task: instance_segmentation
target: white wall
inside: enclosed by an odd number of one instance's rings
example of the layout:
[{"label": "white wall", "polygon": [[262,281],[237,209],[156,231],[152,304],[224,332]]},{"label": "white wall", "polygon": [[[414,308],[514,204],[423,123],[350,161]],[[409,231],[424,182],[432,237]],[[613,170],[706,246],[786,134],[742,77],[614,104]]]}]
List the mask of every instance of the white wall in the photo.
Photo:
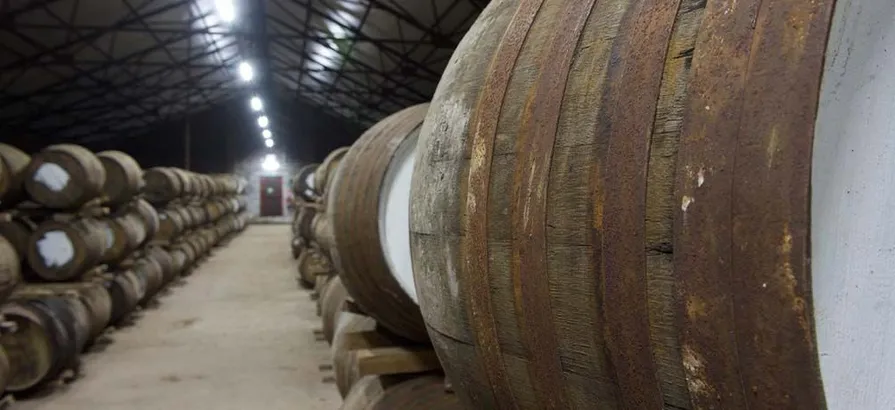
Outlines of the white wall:
[{"label": "white wall", "polygon": [[[234,172],[246,179],[247,183],[246,191],[247,209],[256,220],[264,222],[283,222],[287,223],[291,221],[291,211],[287,206],[287,199],[292,197],[291,189],[289,185],[292,177],[300,165],[285,158],[282,153],[276,153],[281,167],[276,171],[266,171],[260,166],[267,152],[260,152],[251,156],[237,165]],[[260,178],[263,176],[281,176],[283,180],[283,206],[284,214],[279,217],[268,217],[260,218]]]}]

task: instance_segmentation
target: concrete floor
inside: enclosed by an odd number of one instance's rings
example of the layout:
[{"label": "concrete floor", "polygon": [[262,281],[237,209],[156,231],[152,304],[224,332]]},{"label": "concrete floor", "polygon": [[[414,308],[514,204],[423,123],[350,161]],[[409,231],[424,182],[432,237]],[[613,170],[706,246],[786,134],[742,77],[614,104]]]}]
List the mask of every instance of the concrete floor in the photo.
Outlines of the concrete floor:
[{"label": "concrete floor", "polygon": [[321,325],[307,291],[299,290],[294,279],[294,265],[288,245],[289,225],[254,225],[224,248],[220,248],[180,286],[172,287],[170,294],[161,297],[159,306],[143,312],[134,325],[110,333],[111,342],[103,351],[84,354],[83,376],[72,383],[58,388],[42,397],[19,401],[14,409],[33,410],[129,409],[242,410],[250,409],[335,410],[342,403],[334,385],[321,383],[324,376],[317,366],[329,362],[329,350],[325,342],[316,342],[312,331]]}]

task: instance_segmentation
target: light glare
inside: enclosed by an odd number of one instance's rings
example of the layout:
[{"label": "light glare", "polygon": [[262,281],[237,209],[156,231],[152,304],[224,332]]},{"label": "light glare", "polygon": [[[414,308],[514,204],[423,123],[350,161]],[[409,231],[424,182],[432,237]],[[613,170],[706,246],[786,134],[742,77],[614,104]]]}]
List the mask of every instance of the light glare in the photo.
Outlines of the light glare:
[{"label": "light glare", "polygon": [[247,62],[241,62],[238,67],[239,73],[243,80],[247,82],[251,81],[254,77],[254,71],[252,65]]},{"label": "light glare", "polygon": [[274,145],[274,141],[271,139],[266,139],[265,141],[265,145],[269,148],[273,147]]},{"label": "light glare", "polygon": [[266,139],[272,138],[272,134],[270,130],[266,129],[265,128],[262,132],[262,136]]},{"label": "light glare", "polygon": [[217,13],[221,20],[228,23],[235,21],[236,13],[235,8],[232,0],[215,0],[215,6],[217,10]]},{"label": "light glare", "polygon": [[259,97],[255,96],[253,96],[250,101],[250,105],[253,111],[261,111],[263,107],[263,105],[262,101]]},{"label": "light glare", "polygon": [[274,154],[267,154],[261,165],[265,171],[275,171],[279,169],[280,165]]},{"label": "light glare", "polygon": [[262,128],[267,128],[269,124],[269,120],[267,116],[260,116],[257,121],[259,126]]}]

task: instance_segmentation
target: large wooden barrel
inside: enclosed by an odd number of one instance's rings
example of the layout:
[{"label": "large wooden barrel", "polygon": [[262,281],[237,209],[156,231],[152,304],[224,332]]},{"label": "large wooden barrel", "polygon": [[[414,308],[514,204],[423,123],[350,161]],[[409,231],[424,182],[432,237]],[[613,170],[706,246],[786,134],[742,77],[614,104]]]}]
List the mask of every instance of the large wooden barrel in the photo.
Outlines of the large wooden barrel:
[{"label": "large wooden barrel", "polygon": [[6,299],[12,292],[21,280],[21,260],[16,251],[15,247],[6,239],[0,235],[0,303]]},{"label": "large wooden barrel", "polygon": [[316,207],[310,206],[301,206],[297,209],[295,217],[294,224],[298,236],[309,241],[313,239],[313,222],[314,218],[318,212]]},{"label": "large wooden barrel", "polygon": [[184,274],[190,268],[189,254],[184,250],[176,247],[169,250],[168,252],[170,255],[172,262],[173,269],[177,276]]},{"label": "large wooden barrel", "polygon": [[322,196],[326,194],[329,183],[338,169],[341,161],[344,156],[351,147],[341,147],[329,153],[316,169],[313,174],[315,190]]},{"label": "large wooden barrel", "polygon": [[111,301],[108,293],[100,283],[92,282],[76,282],[72,283],[54,283],[32,284],[18,288],[11,298],[18,300],[39,299],[49,297],[71,298],[77,299],[79,303],[72,303],[66,299],[77,323],[75,325],[80,338],[78,343],[81,347],[100,335],[107,325],[111,314]]},{"label": "large wooden barrel", "polygon": [[16,300],[3,305],[0,310],[5,319],[16,324],[16,330],[0,338],[0,342],[6,352],[10,362],[10,380],[6,390],[15,393],[27,393],[35,390],[45,383],[54,380],[62,370],[73,367],[77,360],[77,355],[79,351],[76,319],[70,310],[70,306],[63,298],[49,296],[39,298]]},{"label": "large wooden barrel", "polygon": [[186,228],[186,222],[183,215],[177,208],[173,209],[169,209],[159,212],[159,228],[154,238],[160,240],[171,240],[179,236]]},{"label": "large wooden barrel", "polygon": [[8,240],[15,250],[20,260],[25,260],[31,234],[33,233],[34,225],[27,221],[20,218],[12,218],[8,220],[0,220],[0,236]]},{"label": "large wooden barrel", "polygon": [[895,96],[895,60],[883,45],[895,43],[895,4],[889,0],[783,0],[646,2],[634,1],[492,1],[458,48],[439,85],[421,135],[413,186],[411,223],[414,274],[429,332],[458,393],[474,408],[619,408],[818,409],[885,408],[895,401],[895,369],[879,364],[878,358],[895,356],[887,335],[895,333],[895,309],[890,309],[895,253],[889,251],[895,230],[890,201],[895,164]]},{"label": "large wooden barrel", "polygon": [[398,112],[377,123],[359,138],[341,161],[339,176],[331,188],[327,211],[331,223],[336,252],[332,256],[344,284],[355,301],[381,324],[402,336],[415,341],[427,340],[426,330],[416,301],[410,259],[408,224],[410,176],[419,129],[429,105],[422,104]]},{"label": "large wooden barrel", "polygon": [[74,279],[89,269],[99,264],[106,248],[107,238],[107,229],[103,228],[101,223],[91,219],[78,219],[70,222],[47,221],[40,224],[30,237],[27,258],[32,273],[36,274],[40,279],[48,281],[64,281]]},{"label": "large wooden barrel", "polygon": [[140,303],[144,304],[148,303],[165,284],[165,274],[161,265],[155,258],[145,257],[140,259],[134,264],[133,271],[140,278],[145,285],[145,290],[141,299]]},{"label": "large wooden barrel", "polygon": [[141,246],[145,241],[147,236],[143,222],[139,215],[133,214],[125,214],[124,216],[106,219],[107,233],[107,241],[111,240],[111,246],[105,251],[102,259],[102,263],[113,265],[117,264],[127,257]]},{"label": "large wooden barrel", "polygon": [[176,278],[179,273],[179,269],[171,253],[159,247],[152,247],[146,250],[146,257],[154,260],[158,264],[161,269],[163,284],[163,286]]},{"label": "large wooden barrel", "polygon": [[159,229],[160,220],[158,211],[153,206],[143,199],[139,198],[134,201],[130,204],[129,212],[137,213],[143,221],[147,235],[147,240],[153,239],[156,235]]},{"label": "large wooden barrel", "polygon": [[322,289],[319,293],[320,297],[320,310],[323,334],[327,343],[332,344],[335,332],[337,316],[343,311],[348,295],[346,290],[340,279],[337,276],[326,281]]},{"label": "large wooden barrel", "polygon": [[390,378],[386,377],[366,376],[358,381],[346,398],[341,408],[343,410],[390,410],[394,409],[409,410],[460,410],[465,409],[456,395],[446,391],[444,375],[431,374],[433,375],[423,375],[404,380],[394,377]]},{"label": "large wooden barrel", "polygon": [[142,171],[139,165],[131,156],[119,151],[104,151],[97,154],[98,157],[105,171],[106,177],[103,192],[107,203],[114,206],[122,205],[129,201],[140,192],[142,181]]},{"label": "large wooden barrel", "polygon": [[130,315],[144,297],[145,293],[144,282],[132,271],[128,270],[115,275],[115,276],[104,283],[105,287],[110,296],[112,304],[111,316],[109,323],[113,325],[117,324]]},{"label": "large wooden barrel", "polygon": [[80,284],[76,289],[78,298],[88,311],[90,318],[89,340],[93,340],[100,336],[111,320],[112,308],[112,302],[109,294],[101,284],[91,282]]},{"label": "large wooden barrel", "polygon": [[1,343],[0,343],[0,391],[5,391],[11,377],[11,365],[7,354]]},{"label": "large wooden barrel", "polygon": [[24,184],[27,174],[27,168],[31,160],[30,156],[17,148],[6,144],[0,143],[0,161],[5,166],[4,170],[9,181],[4,194],[0,196],[0,208],[10,208],[17,204],[26,198]]},{"label": "large wooden barrel", "polygon": [[313,201],[317,195],[314,185],[314,179],[313,175],[320,164],[308,164],[301,167],[293,177],[292,182],[292,190],[294,195],[309,201]]},{"label": "large wooden barrel", "polygon": [[162,204],[183,196],[186,189],[184,180],[181,174],[175,168],[155,167],[144,171],[143,175],[144,185],[142,190],[143,194],[147,201],[157,204]]},{"label": "large wooden barrel", "polygon": [[69,144],[58,144],[45,148],[33,157],[26,171],[25,188],[32,199],[47,208],[60,209],[74,209],[100,196],[105,182],[106,175],[100,160],[91,152],[80,146]]}]

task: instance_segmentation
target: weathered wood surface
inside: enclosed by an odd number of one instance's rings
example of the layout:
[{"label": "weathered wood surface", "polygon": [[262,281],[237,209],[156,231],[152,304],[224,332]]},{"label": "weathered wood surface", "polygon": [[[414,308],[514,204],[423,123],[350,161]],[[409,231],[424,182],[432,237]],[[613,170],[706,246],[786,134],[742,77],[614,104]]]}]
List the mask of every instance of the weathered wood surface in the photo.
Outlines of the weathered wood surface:
[{"label": "weathered wood surface", "polygon": [[814,340],[808,260],[809,176],[815,111],[832,1],[603,0],[492,0],[463,41],[442,78],[422,130],[412,198],[411,224],[416,286],[432,340],[459,395],[474,408],[514,409],[611,408],[629,409],[690,408],[824,408],[824,398]]},{"label": "weathered wood surface", "polygon": [[6,175],[5,178],[8,178],[7,186],[4,193],[0,195],[0,208],[10,208],[27,198],[24,185],[25,180],[27,176],[27,168],[32,158],[24,152],[15,147],[6,144],[0,143],[0,159]]},{"label": "weathered wood surface", "polygon": [[428,340],[419,307],[401,287],[389,269],[380,241],[380,190],[391,160],[406,139],[415,138],[429,105],[421,104],[398,112],[377,123],[363,134],[342,159],[338,178],[331,188],[331,197],[326,211],[331,222],[335,251],[332,256],[343,283],[354,301],[381,324],[402,337],[418,341]]},{"label": "weathered wood surface", "polygon": [[418,410],[457,410],[464,409],[457,396],[444,390],[444,377],[440,375],[424,375],[410,378],[399,378],[377,377],[368,376],[361,379],[346,398],[341,408],[343,410],[391,410],[395,409]]},{"label": "weathered wood surface", "polygon": [[50,209],[70,210],[78,208],[101,195],[106,178],[105,171],[99,159],[91,152],[83,147],[71,144],[61,144],[48,146],[33,156],[26,170],[25,188],[31,199]]},{"label": "weathered wood surface", "polygon": [[129,201],[140,192],[142,181],[142,170],[139,165],[131,156],[119,151],[104,151],[97,154],[98,157],[104,169],[106,177],[103,189],[103,194],[107,203],[114,206],[122,205]]}]

